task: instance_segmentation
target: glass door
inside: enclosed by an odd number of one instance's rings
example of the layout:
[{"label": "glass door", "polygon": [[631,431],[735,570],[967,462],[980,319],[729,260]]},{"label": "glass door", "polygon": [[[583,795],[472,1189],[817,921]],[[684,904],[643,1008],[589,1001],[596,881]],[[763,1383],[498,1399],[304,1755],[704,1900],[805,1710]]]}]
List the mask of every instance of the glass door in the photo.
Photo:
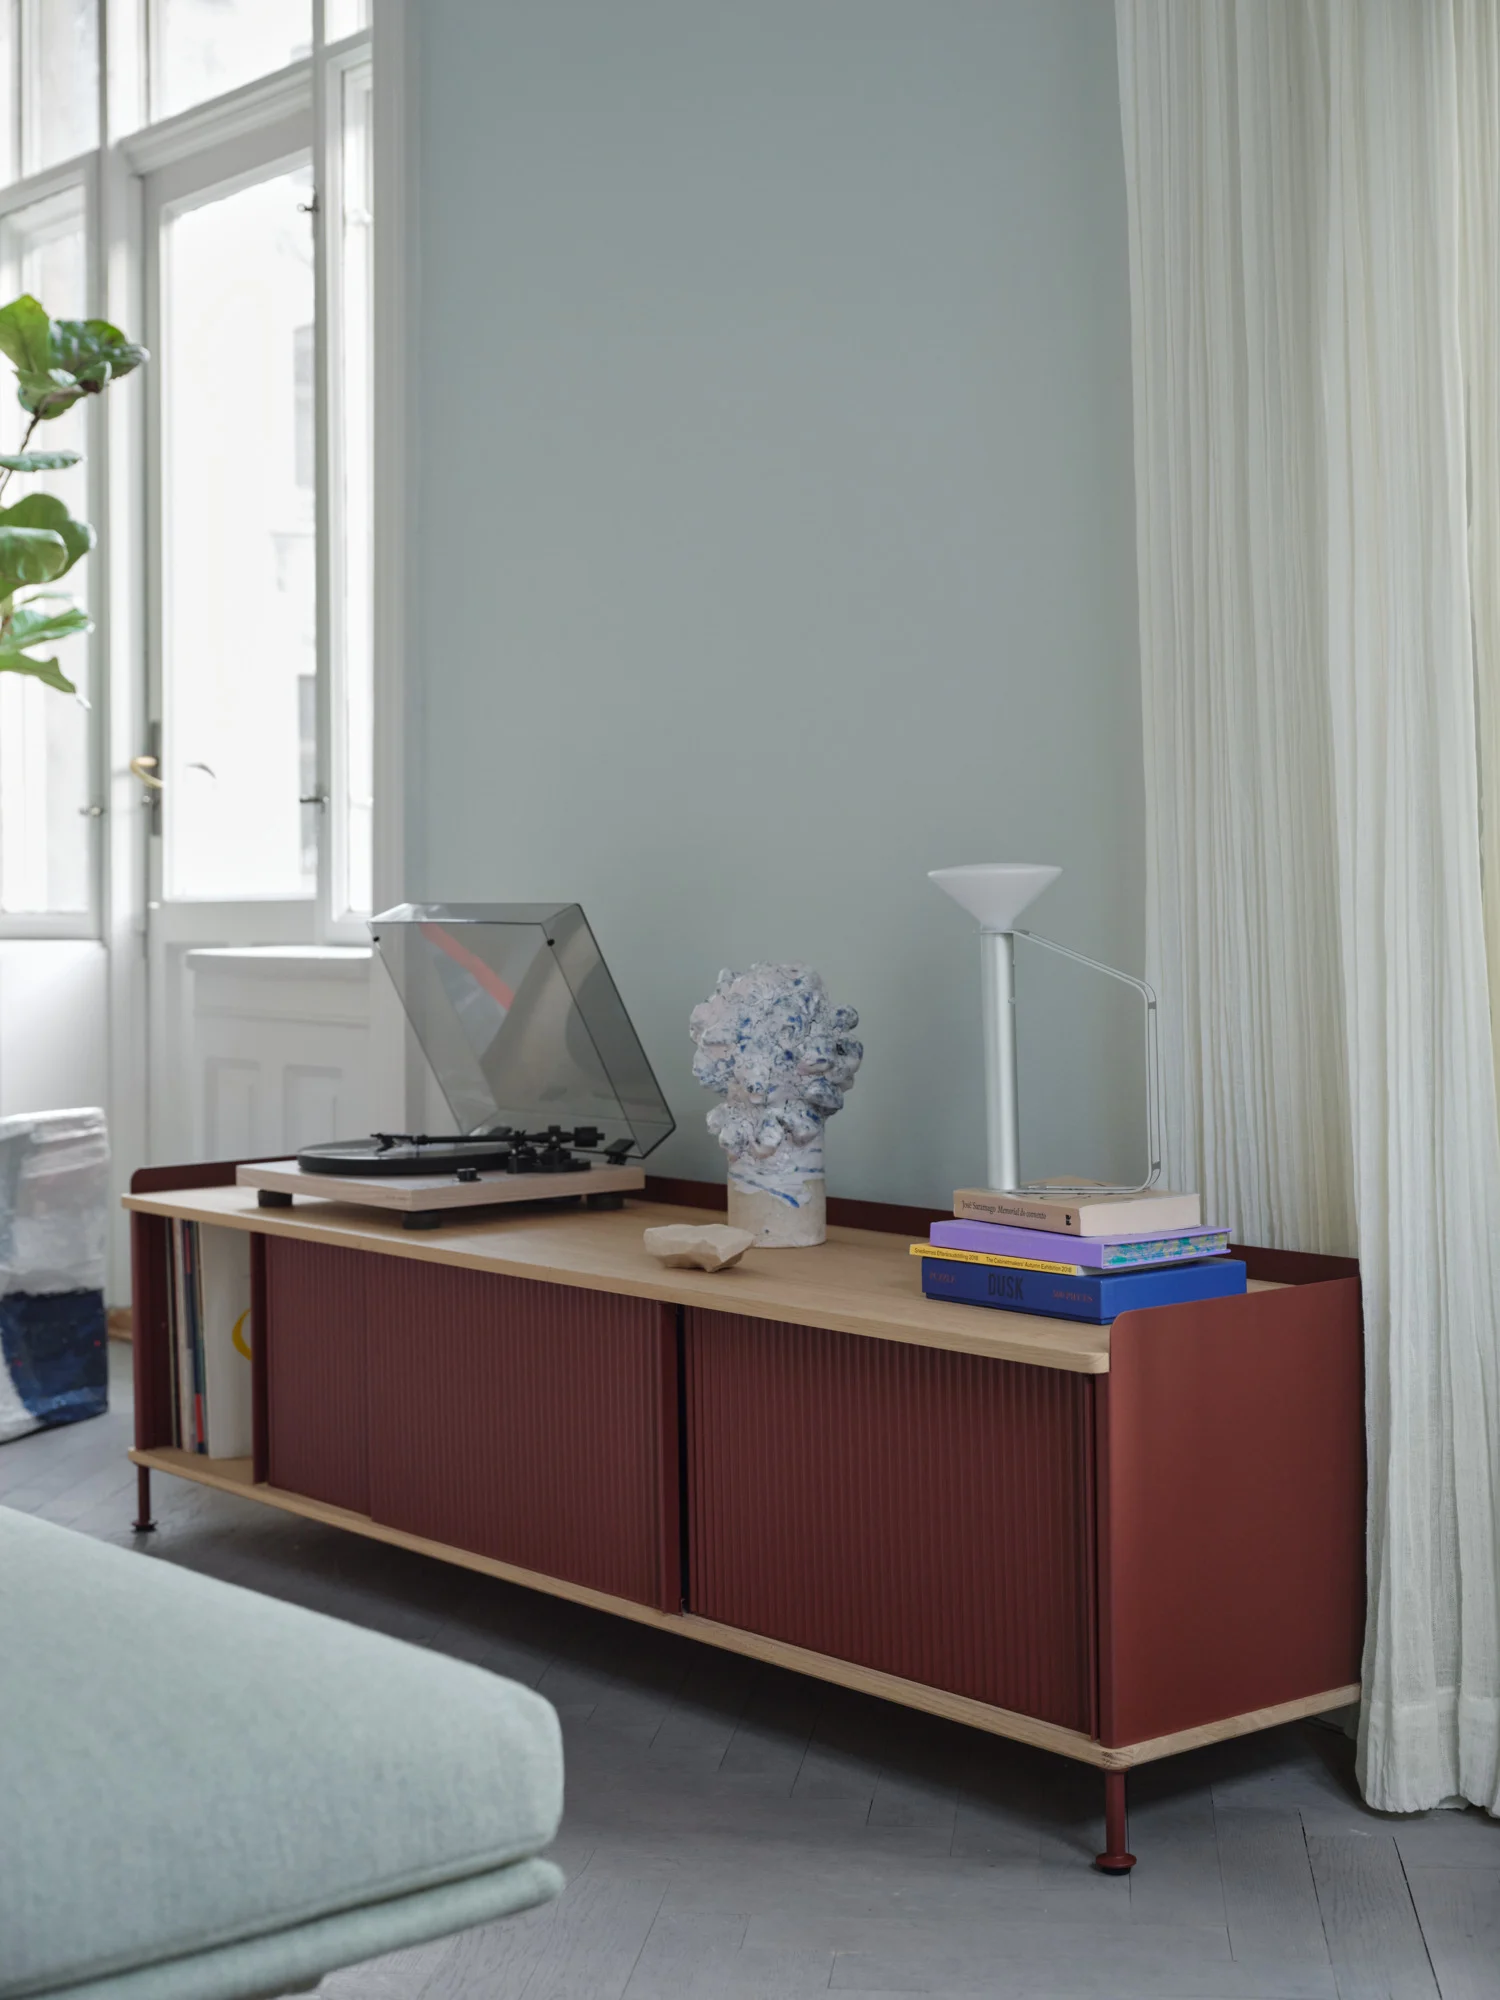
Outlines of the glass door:
[{"label": "glass door", "polygon": [[161,895],[166,903],[237,906],[239,923],[255,928],[269,903],[308,937],[318,875],[314,310],[310,164],[296,159],[242,185],[166,210],[160,224],[161,324]]},{"label": "glass door", "polygon": [[202,1079],[193,1073],[192,952],[317,945],[323,808],[319,752],[317,336],[311,118],[289,120],[146,176],[145,215],[151,349],[149,468],[152,541],[149,658],[151,738],[135,767],[151,793],[148,938],[154,1156],[189,1157],[203,1146],[191,1108]]},{"label": "glass door", "polygon": [[[197,144],[142,172],[147,330],[149,589],[147,631],[149,732],[133,765],[150,797],[147,933],[151,1151],[156,1160],[293,1150],[297,1144],[369,1128],[373,773],[370,45],[355,0],[337,18],[352,31],[331,47],[322,34],[330,9],[313,9],[315,58],[305,79],[283,71],[278,110],[246,128],[205,108]],[[237,10],[246,38],[214,41],[224,60],[266,56],[257,34],[295,37],[305,4]],[[158,0],[165,29],[225,24],[224,5]],[[171,88],[190,100],[213,80],[188,68]]]}]

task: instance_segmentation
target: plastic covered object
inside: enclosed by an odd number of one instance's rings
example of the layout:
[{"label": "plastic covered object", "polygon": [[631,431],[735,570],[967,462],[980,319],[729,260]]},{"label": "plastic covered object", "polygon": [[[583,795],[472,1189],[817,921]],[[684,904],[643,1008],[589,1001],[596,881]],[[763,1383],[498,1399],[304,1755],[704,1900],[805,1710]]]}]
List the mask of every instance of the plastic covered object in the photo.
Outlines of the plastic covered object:
[{"label": "plastic covered object", "polygon": [[371,936],[461,1133],[474,1138],[557,1124],[595,1128],[600,1147],[620,1146],[622,1158],[644,1158],[674,1131],[674,1120],[582,908],[578,904],[404,904],[370,919]]},{"label": "plastic covered object", "polygon": [[107,1406],[107,1331],[104,1292],[109,1156],[106,1122],[101,1110],[86,1108],[0,1118],[0,1443],[48,1425],[69,1423],[103,1413]]}]

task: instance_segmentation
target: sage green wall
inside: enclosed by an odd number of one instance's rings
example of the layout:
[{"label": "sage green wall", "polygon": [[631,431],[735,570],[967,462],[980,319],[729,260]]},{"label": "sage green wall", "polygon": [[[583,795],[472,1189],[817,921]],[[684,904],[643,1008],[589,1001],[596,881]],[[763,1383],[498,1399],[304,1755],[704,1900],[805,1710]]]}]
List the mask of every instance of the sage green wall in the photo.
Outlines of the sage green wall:
[{"label": "sage green wall", "polygon": [[[660,1170],[721,1176],[691,1070],[686,1015],[726,964],[806,958],[863,1017],[866,1066],[829,1138],[830,1187],[847,1195],[934,1202],[983,1172],[978,956],[975,927],[924,880],[928,867],[987,858],[1059,862],[1067,872],[1034,913],[1038,929],[1136,971],[1142,956],[1143,813],[1134,573],[1125,208],[1111,5],[1093,0],[424,0],[414,8],[419,319],[408,811],[411,892],[436,899],[578,899],[588,912],[680,1122]],[[1033,972],[1023,980],[1023,1141],[1028,1171],[1123,1171],[1137,1160],[1133,1015],[1123,988],[1108,1009],[1078,982]]]}]

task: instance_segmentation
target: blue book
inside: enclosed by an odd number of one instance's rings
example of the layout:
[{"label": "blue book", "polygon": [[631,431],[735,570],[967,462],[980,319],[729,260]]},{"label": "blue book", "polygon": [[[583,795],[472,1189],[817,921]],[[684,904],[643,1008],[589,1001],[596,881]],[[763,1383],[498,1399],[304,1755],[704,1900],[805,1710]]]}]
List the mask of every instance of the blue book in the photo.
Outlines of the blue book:
[{"label": "blue book", "polygon": [[1246,1267],[1243,1261],[1218,1257],[1201,1263],[1096,1275],[1065,1275],[1011,1267],[935,1258],[922,1258],[922,1287],[926,1296],[1012,1311],[1103,1323],[1128,1310],[1242,1295],[1246,1289]]}]

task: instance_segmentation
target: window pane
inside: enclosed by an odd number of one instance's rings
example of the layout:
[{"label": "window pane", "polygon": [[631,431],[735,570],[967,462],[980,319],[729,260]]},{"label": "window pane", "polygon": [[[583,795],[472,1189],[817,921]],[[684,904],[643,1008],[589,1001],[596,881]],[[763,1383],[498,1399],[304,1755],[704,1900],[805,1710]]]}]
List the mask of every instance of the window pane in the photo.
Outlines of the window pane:
[{"label": "window pane", "polygon": [[342,467],[340,577],[341,599],[340,642],[341,698],[335,702],[342,728],[340,797],[344,816],[342,882],[335,887],[338,912],[366,913],[372,908],[373,726],[372,574],[373,501],[372,286],[371,231],[370,70],[366,67],[345,76],[342,97],[342,170],[343,208],[339,254],[341,351],[337,419]]},{"label": "window pane", "polygon": [[21,41],[24,86],[22,111],[23,153],[28,171],[36,171],[91,149],[98,143],[98,0],[22,0]]},{"label": "window pane", "polygon": [[7,184],[19,177],[21,171],[18,114],[16,21],[13,0],[0,0],[0,180]]},{"label": "window pane", "polygon": [[[8,913],[84,913],[91,907],[92,821],[86,816],[92,795],[90,716],[80,702],[18,674],[0,674],[0,909]],[[30,291],[57,317],[81,316],[87,309],[83,195],[76,187],[0,219],[0,292],[5,300]],[[10,506],[31,489],[56,493],[76,518],[88,519],[86,466],[30,477],[12,476],[3,490],[3,504]],[[87,402],[38,428],[34,448],[86,450],[88,431]],[[84,695],[88,692],[90,651],[86,635],[65,639],[54,651],[61,667]],[[27,420],[12,398],[10,371],[6,367],[0,406],[0,449],[16,450]],[[61,579],[58,589],[87,605],[90,563],[87,559]]]},{"label": "window pane", "polygon": [[153,119],[167,116],[272,72],[311,53],[311,0],[150,0],[151,105]]},{"label": "window pane", "polygon": [[314,309],[309,170],[301,167],[177,215],[164,229],[164,337],[160,368],[164,421],[164,674],[166,894],[176,899],[310,896],[316,881],[316,808],[300,805],[316,767],[314,497],[305,433],[311,410],[302,383]]},{"label": "window pane", "polygon": [[325,0],[324,39],[326,44],[336,42],[370,25],[370,0]]}]

